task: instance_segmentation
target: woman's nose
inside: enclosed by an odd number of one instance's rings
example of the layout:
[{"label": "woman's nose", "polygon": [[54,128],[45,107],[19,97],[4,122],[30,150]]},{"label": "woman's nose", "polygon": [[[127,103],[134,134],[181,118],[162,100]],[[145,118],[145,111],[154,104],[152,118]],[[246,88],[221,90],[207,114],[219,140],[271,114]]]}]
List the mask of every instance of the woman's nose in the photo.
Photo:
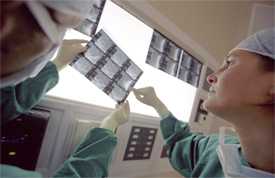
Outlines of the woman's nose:
[{"label": "woman's nose", "polygon": [[207,81],[210,85],[217,82],[217,78],[214,74],[213,72],[212,74],[211,74],[207,77]]}]

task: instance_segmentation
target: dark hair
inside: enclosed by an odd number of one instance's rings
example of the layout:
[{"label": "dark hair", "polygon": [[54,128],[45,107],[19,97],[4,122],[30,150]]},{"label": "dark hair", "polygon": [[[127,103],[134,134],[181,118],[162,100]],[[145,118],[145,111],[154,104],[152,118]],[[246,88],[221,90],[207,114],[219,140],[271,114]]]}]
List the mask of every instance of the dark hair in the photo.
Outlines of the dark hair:
[{"label": "dark hair", "polygon": [[261,56],[262,60],[263,58],[262,63],[261,61],[264,70],[270,72],[274,72],[275,70],[275,59],[273,59],[269,57],[265,56]]}]

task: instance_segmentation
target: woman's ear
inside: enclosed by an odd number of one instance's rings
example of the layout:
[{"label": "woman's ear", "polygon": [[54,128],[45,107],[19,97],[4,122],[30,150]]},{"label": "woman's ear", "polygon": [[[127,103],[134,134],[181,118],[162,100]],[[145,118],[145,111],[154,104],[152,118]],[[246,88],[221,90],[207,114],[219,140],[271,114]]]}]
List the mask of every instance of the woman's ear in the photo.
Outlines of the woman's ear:
[{"label": "woman's ear", "polygon": [[273,84],[273,85],[269,92],[269,96],[271,97],[271,103],[275,104],[275,84]]}]

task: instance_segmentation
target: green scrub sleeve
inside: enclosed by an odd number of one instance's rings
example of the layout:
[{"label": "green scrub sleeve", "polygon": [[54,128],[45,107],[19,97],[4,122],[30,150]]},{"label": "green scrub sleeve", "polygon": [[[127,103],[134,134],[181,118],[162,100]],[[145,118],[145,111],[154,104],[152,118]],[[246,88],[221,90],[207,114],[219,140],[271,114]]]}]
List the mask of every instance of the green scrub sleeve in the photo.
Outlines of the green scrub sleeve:
[{"label": "green scrub sleeve", "polygon": [[50,61],[40,72],[36,77],[28,79],[15,86],[11,86],[3,88],[0,91],[1,114],[1,125],[8,121],[15,118],[17,116],[28,111],[35,105],[36,105],[45,94],[58,83],[58,72],[55,65]]},{"label": "green scrub sleeve", "polygon": [[[196,133],[191,132],[189,127],[187,123],[178,120],[171,114],[166,118],[161,121],[160,125],[163,137],[165,141],[169,159],[171,166],[176,170],[185,177],[224,177],[221,165],[216,151],[219,144],[219,138],[217,134],[206,136]],[[235,144],[239,144],[238,138],[234,136],[225,136],[225,143]]]},{"label": "green scrub sleeve", "polygon": [[[84,177],[95,178],[100,178],[108,176],[108,171],[114,149],[117,144],[117,138],[111,130],[100,128],[95,128],[90,130],[85,139],[79,144],[75,150],[71,155],[58,170],[53,177],[66,178]],[[32,178],[39,178],[43,177],[37,172],[29,171],[13,166],[9,165],[0,165],[0,173],[1,177],[6,178],[15,177],[21,178],[25,177]]]},{"label": "green scrub sleeve", "polygon": [[181,174],[186,177],[190,177],[194,176],[194,172],[196,167],[204,160],[201,160],[202,156],[207,149],[207,147],[210,138],[199,134],[192,133],[189,128],[188,124],[178,120],[171,114],[171,115],[161,121],[160,125],[162,133],[164,139],[166,144],[166,148],[168,149],[169,160],[174,169],[178,171]]},{"label": "green scrub sleeve", "polygon": [[71,155],[68,160],[66,160],[59,170],[55,173],[54,177],[84,177],[100,178],[108,176],[108,171],[114,149],[117,144],[117,138],[111,130],[100,128],[95,128],[90,131],[86,137],[75,150]]},{"label": "green scrub sleeve", "polygon": [[2,164],[4,165],[0,165],[0,172],[1,178],[42,178],[42,177],[39,173],[31,171],[24,170],[20,168],[14,166],[6,165]]}]

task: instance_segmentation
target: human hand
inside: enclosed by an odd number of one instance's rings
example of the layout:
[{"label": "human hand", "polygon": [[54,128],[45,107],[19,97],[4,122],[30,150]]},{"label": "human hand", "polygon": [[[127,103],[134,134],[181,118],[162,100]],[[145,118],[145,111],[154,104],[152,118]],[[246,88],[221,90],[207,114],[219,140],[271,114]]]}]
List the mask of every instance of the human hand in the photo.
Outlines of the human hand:
[{"label": "human hand", "polygon": [[114,120],[117,120],[115,121],[119,124],[117,125],[121,125],[127,122],[128,122],[129,118],[130,110],[129,102],[127,101],[121,104],[116,106],[116,110],[113,112],[112,116]]},{"label": "human hand", "polygon": [[[77,54],[78,54],[85,51],[87,48],[86,44],[89,42],[86,40],[75,39],[73,40],[64,40],[62,44],[61,48],[57,56],[53,61],[53,62],[56,66],[59,72],[61,70],[73,60]],[[83,45],[84,43],[85,45],[85,46]]]},{"label": "human hand", "polygon": [[84,19],[78,16],[71,15],[58,11],[53,10],[53,11],[50,12],[52,17],[59,26],[67,28],[71,28],[76,26],[80,24]]},{"label": "human hand", "polygon": [[136,98],[141,102],[154,108],[157,112],[161,118],[166,118],[169,114],[170,116],[170,112],[163,102],[158,98],[153,87],[144,87],[146,88],[134,89],[133,91]]},{"label": "human hand", "polygon": [[116,129],[116,128],[125,123],[128,122],[129,119],[130,109],[128,101],[126,101],[126,102],[116,106],[116,110],[114,111],[103,120],[100,126],[102,128],[108,129],[113,131],[113,133]]},{"label": "human hand", "polygon": [[156,95],[155,91],[153,87],[144,87],[146,88],[134,89],[133,90],[134,94],[137,99],[141,102],[145,104],[153,107],[160,101],[158,97]]}]

